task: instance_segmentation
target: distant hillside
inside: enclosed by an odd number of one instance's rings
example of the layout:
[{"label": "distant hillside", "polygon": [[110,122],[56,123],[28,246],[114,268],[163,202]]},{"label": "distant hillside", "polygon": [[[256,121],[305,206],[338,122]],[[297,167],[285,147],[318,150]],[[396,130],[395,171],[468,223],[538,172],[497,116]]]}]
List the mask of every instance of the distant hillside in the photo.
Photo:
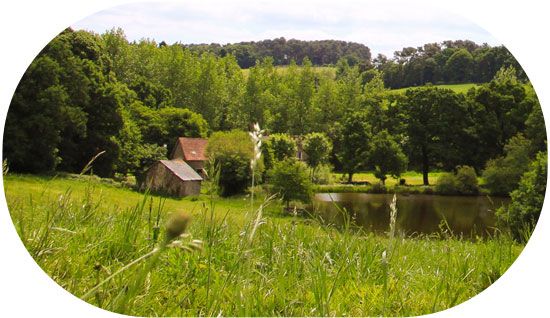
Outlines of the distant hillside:
[{"label": "distant hillside", "polygon": [[305,41],[293,39],[287,40],[283,37],[270,40],[243,42],[222,45],[217,43],[207,44],[189,44],[184,46],[192,51],[199,52],[210,52],[222,57],[228,54],[233,54],[236,58],[238,63],[241,68],[248,68],[255,65],[256,60],[272,56],[274,65],[289,65],[292,59],[300,63],[306,56],[310,59],[313,65],[323,66],[336,64],[341,58],[345,58],[352,64],[359,64],[370,65],[371,59],[371,53],[369,47],[360,43],[332,40]]},{"label": "distant hillside", "polygon": [[334,66],[343,60],[350,66],[359,66],[360,73],[373,67],[383,72],[383,79],[386,87],[394,89],[415,86],[421,86],[428,83],[444,84],[455,83],[482,83],[490,81],[501,67],[513,66],[517,72],[516,76],[522,80],[528,80],[522,68],[510,52],[503,46],[492,47],[487,44],[478,44],[469,40],[462,40],[427,43],[418,47],[406,47],[394,52],[393,56],[389,57],[379,54],[375,57],[371,57],[371,51],[366,45],[358,43],[334,40],[305,41],[293,39],[287,40],[282,37],[270,40],[243,42],[222,45],[217,43],[207,44],[188,44],[182,45],[191,51],[199,54],[207,52],[223,57],[229,54],[233,55],[241,68],[246,69],[254,66],[257,60],[267,58],[272,59],[273,66],[288,66],[293,59],[298,65],[302,64],[303,59],[307,57],[314,66]]}]

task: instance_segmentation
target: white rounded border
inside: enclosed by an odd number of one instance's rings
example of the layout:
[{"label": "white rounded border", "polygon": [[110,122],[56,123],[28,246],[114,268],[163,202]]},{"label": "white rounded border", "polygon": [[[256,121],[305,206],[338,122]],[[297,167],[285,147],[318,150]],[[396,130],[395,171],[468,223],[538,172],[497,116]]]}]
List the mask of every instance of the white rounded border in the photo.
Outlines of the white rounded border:
[{"label": "white rounded border", "polygon": [[[0,24],[3,44],[0,53],[0,128],[3,132],[6,113],[15,88],[26,68],[40,50],[58,33],[72,23],[101,10],[117,5],[137,1],[114,0],[77,1],[73,0],[18,0],[4,2],[0,11]],[[548,122],[550,95],[550,60],[547,56],[549,47],[546,30],[550,29],[547,6],[544,1],[531,0],[517,1],[476,0],[446,1],[424,0],[419,2],[439,6],[470,19],[488,31],[510,50],[519,61],[534,85]],[[3,195],[0,200],[0,241],[2,245],[0,268],[0,316],[43,316],[72,317],[121,316],[91,306],[64,290],[45,274],[30,256],[22,244],[14,228]],[[483,316],[511,317],[526,316],[540,316],[550,308],[547,288],[550,284],[550,254],[547,247],[550,242],[550,217],[546,203],[540,220],[531,239],[521,255],[503,277],[486,290],[465,303],[433,315],[446,317]],[[314,1],[307,0],[312,6],[318,4]]]}]

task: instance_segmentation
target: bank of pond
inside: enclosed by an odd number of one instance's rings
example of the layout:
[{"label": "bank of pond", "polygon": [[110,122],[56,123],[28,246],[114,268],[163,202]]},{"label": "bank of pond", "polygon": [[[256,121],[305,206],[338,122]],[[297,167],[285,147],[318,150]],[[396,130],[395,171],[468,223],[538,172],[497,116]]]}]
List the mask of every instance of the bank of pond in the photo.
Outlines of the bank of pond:
[{"label": "bank of pond", "polygon": [[[436,185],[430,185],[426,186],[422,185],[383,185],[379,183],[370,184],[366,183],[360,184],[338,184],[318,185],[314,185],[312,189],[314,193],[360,193],[383,194],[394,194],[392,193],[407,195],[417,194],[432,195],[459,195],[456,193],[445,193],[437,190]],[[486,196],[490,194],[488,190],[480,186],[478,194],[467,195],[470,196]]]},{"label": "bank of pond", "polygon": [[[408,236],[423,235],[433,235],[437,236],[446,235],[460,236],[466,238],[485,237],[495,235],[498,230],[496,223],[495,212],[499,207],[509,204],[510,199],[503,197],[477,196],[451,196],[416,194],[397,194],[397,209],[396,230]],[[354,225],[361,227],[368,232],[382,234],[388,231],[390,220],[390,205],[394,194],[353,193],[318,193],[314,195],[312,207],[316,217],[322,219],[325,223],[341,226],[350,219]]]}]

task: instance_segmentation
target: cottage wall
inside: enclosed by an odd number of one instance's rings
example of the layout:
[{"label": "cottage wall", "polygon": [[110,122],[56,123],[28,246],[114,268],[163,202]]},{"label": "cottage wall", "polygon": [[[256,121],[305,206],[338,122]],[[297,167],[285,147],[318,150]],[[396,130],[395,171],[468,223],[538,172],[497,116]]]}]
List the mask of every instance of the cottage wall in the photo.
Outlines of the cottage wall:
[{"label": "cottage wall", "polygon": [[173,152],[171,160],[172,159],[178,159],[185,160],[183,151],[179,142],[178,141],[176,147]]},{"label": "cottage wall", "polygon": [[159,162],[157,162],[148,170],[146,177],[145,184],[150,190],[176,196],[200,195],[201,181],[184,181],[175,176],[168,168]]},{"label": "cottage wall", "polygon": [[200,194],[201,186],[201,181],[197,181],[193,180],[195,181],[186,181],[184,184],[184,195],[198,195]]},{"label": "cottage wall", "polygon": [[196,171],[204,168],[204,161],[186,161],[186,163],[190,166]]}]

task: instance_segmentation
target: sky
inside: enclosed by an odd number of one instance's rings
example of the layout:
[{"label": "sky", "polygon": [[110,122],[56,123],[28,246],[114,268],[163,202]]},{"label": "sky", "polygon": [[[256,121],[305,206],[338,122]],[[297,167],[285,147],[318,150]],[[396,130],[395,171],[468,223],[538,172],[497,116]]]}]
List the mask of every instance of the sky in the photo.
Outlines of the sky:
[{"label": "sky", "polygon": [[379,53],[392,57],[394,51],[410,46],[416,47],[428,43],[447,40],[468,39],[480,43],[501,44],[487,32],[474,23],[440,8],[415,1],[376,0],[358,1],[301,1],[297,0],[257,1],[234,0],[228,1],[202,0],[188,0],[176,2],[150,2],[132,3],[115,7],[99,12],[73,24],[73,29],[82,29],[101,33],[113,28],[122,28],[130,41],[146,38],[172,43],[218,43],[222,44],[246,41],[255,41],[283,37],[287,39],[312,40],[332,39],[357,42],[367,45],[371,50],[373,56]]}]

